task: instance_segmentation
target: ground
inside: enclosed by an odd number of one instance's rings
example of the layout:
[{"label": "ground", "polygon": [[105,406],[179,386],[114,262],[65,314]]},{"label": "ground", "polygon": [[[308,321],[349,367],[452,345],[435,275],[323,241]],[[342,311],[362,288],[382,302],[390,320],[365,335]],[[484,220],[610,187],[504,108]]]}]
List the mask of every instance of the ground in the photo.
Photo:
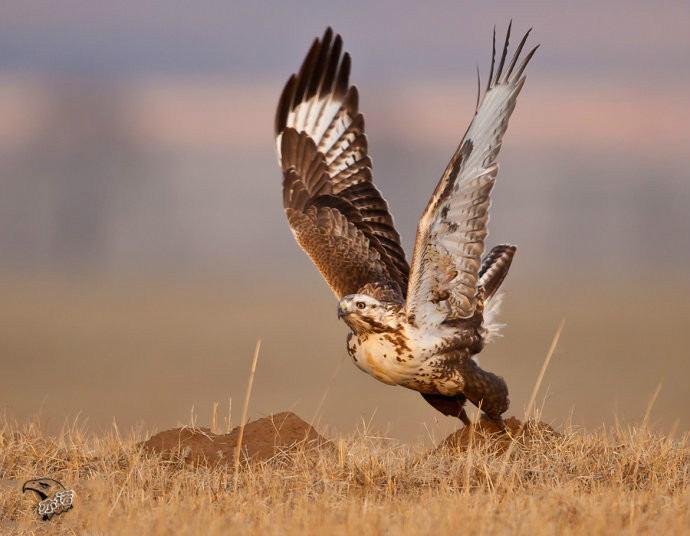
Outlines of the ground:
[{"label": "ground", "polygon": [[[123,437],[116,428],[99,435],[88,435],[80,425],[67,426],[57,437],[44,433],[38,420],[16,422],[6,417],[0,424],[0,532],[4,534],[228,534],[233,533],[284,534],[459,534],[682,534],[690,524],[690,457],[687,434],[676,438],[654,434],[644,426],[621,427],[593,432],[566,427],[558,432],[542,423],[508,420],[513,439],[496,436],[490,424],[480,422],[451,436],[434,449],[404,445],[364,430],[352,437],[323,437],[293,415],[289,434],[270,433],[265,421],[246,428],[244,445],[265,445],[265,438],[280,436],[278,448],[240,464],[236,473],[231,453],[208,462],[183,441],[173,447],[141,442],[146,437]],[[74,508],[46,522],[38,520],[34,493],[21,493],[22,482],[38,476],[52,477],[75,491]],[[185,427],[183,439],[194,436],[206,447],[237,440],[235,435],[214,435],[208,430]],[[308,439],[291,448],[286,444],[299,437]],[[180,429],[162,437],[180,437]]]}]

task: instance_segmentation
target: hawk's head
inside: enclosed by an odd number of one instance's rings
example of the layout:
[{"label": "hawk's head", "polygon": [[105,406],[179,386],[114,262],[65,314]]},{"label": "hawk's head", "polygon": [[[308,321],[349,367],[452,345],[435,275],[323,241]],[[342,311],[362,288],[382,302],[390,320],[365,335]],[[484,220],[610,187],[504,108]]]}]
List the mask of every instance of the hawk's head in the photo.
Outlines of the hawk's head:
[{"label": "hawk's head", "polygon": [[353,294],[345,297],[340,301],[338,309],[338,318],[342,318],[347,325],[356,333],[360,333],[389,331],[397,328],[399,324],[397,313],[400,307],[389,303],[381,302],[370,296],[363,294]]}]

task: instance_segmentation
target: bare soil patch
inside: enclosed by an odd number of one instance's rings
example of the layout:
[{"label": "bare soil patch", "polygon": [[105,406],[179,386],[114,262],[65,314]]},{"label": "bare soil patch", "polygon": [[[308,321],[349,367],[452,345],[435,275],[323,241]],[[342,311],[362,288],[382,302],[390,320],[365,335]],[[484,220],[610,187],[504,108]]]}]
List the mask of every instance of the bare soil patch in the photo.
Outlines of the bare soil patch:
[{"label": "bare soil patch", "polygon": [[465,450],[472,445],[476,446],[485,445],[495,448],[498,452],[502,452],[510,446],[511,441],[515,441],[524,446],[537,442],[562,437],[560,433],[556,432],[551,426],[541,421],[529,420],[524,424],[514,416],[504,420],[507,429],[507,433],[500,430],[492,421],[485,419],[480,419],[476,422],[464,427],[449,435],[439,444],[438,449],[448,448]]},{"label": "bare soil patch", "polygon": [[[281,412],[248,423],[245,427],[242,443],[243,460],[252,462],[267,461],[279,454],[299,449],[303,452],[314,453],[323,448],[333,448],[333,444],[322,436],[311,426],[292,412]],[[214,434],[209,428],[185,426],[157,433],[141,444],[146,450],[160,454],[165,458],[180,460],[194,465],[203,464],[234,463],[240,427],[236,427],[229,434]],[[512,417],[505,420],[507,432],[503,432],[491,421],[484,419],[463,427],[446,437],[434,451],[448,448],[464,450],[470,447],[487,447],[498,452],[504,452],[513,440],[522,445],[563,437],[545,422],[530,420],[524,425],[518,418]]]},{"label": "bare soil patch", "polygon": [[[256,420],[245,425],[241,448],[244,460],[256,462],[268,460],[281,453],[299,448],[305,451],[314,451],[331,443],[316,432],[314,428],[292,412],[281,412]],[[161,454],[166,458],[176,458],[192,464],[201,464],[234,463],[240,428],[236,427],[230,433],[221,435],[215,434],[208,428],[183,427],[160,432],[141,444],[149,451]]]}]

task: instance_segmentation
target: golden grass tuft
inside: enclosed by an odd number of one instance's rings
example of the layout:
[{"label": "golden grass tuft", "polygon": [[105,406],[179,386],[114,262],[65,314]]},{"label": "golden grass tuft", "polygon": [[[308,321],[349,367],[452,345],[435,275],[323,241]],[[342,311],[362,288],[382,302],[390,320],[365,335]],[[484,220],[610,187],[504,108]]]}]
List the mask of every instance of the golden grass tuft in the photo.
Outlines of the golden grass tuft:
[{"label": "golden grass tuft", "polygon": [[[324,449],[315,455],[292,450],[266,462],[242,465],[234,487],[234,467],[194,465],[164,459],[141,449],[137,443],[146,437],[134,433],[123,439],[116,427],[99,435],[88,435],[79,423],[68,424],[57,437],[45,434],[38,419],[20,423],[5,417],[0,422],[0,533],[133,534],[225,534],[236,533],[282,534],[466,534],[682,534],[690,525],[690,457],[687,434],[677,439],[656,434],[643,425],[588,432],[567,427],[556,435],[544,427],[531,427],[529,441],[517,442],[512,449],[498,449],[495,442],[478,439],[456,448],[447,446],[437,449],[405,446],[364,430],[351,437],[334,439],[336,448]],[[76,493],[74,509],[46,523],[36,520],[35,497],[21,494],[21,483],[40,476],[54,477]]]}]

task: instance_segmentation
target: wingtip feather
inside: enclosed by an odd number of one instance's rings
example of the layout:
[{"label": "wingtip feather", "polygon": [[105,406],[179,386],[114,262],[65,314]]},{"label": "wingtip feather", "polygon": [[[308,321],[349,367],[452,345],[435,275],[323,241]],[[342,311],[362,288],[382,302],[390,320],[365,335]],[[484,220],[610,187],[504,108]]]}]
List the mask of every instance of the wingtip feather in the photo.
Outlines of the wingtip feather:
[{"label": "wingtip feather", "polygon": [[486,92],[490,89],[492,83],[494,71],[496,54],[496,28],[495,24],[493,28],[492,49],[492,55],[490,71],[487,83]]},{"label": "wingtip feather", "polygon": [[503,49],[501,57],[498,68],[496,74],[494,84],[497,84],[501,78],[502,71],[504,66],[507,55],[512,26],[512,18],[508,27]]},{"label": "wingtip feather", "polygon": [[513,76],[513,78],[519,78],[523,73],[527,65],[541,45],[538,44],[527,54],[525,58],[519,66]]}]

